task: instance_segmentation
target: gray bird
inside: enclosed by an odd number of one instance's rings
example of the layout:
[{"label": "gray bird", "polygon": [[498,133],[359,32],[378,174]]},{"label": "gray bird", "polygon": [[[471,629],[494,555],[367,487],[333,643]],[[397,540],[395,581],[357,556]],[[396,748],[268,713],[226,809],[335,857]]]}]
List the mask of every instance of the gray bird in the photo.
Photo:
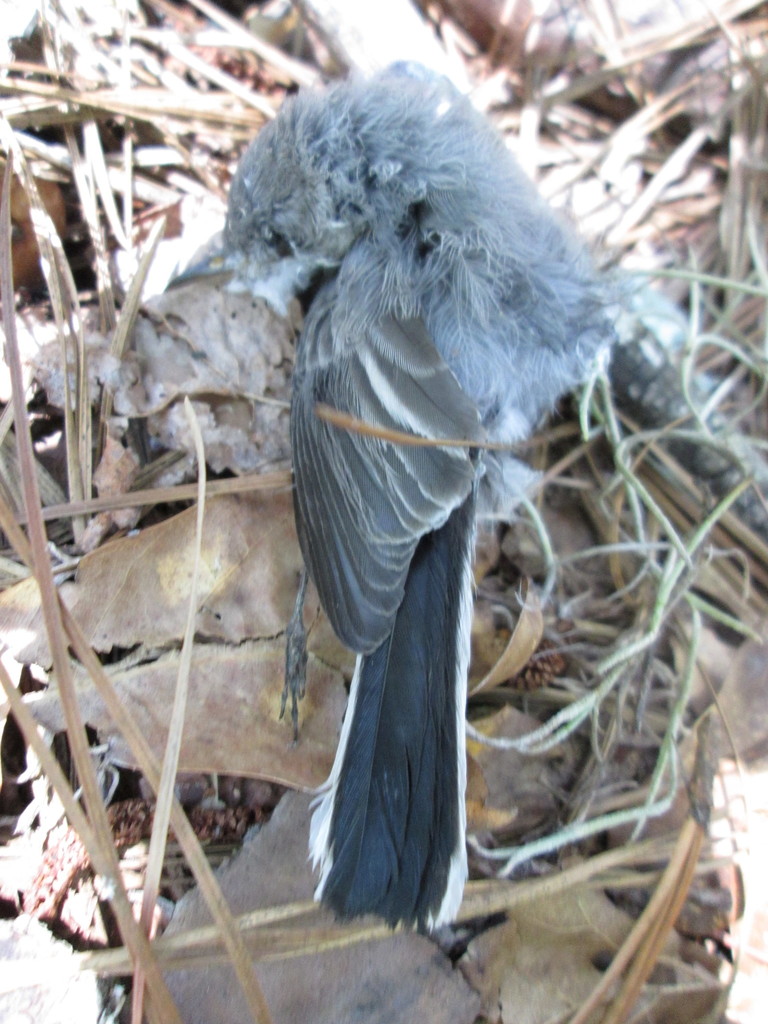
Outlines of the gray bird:
[{"label": "gray bird", "polygon": [[[511,443],[525,438],[560,395],[583,380],[612,337],[604,289],[584,247],[545,205],[490,125],[448,82],[410,65],[394,67],[367,81],[349,81],[289,99],[246,151],[232,183],[225,234],[226,262],[238,283],[283,309],[288,297],[305,292],[310,301],[296,353],[291,420],[296,525],[304,559],[337,636],[359,655],[333,771],[313,813],[310,846],[321,875],[316,895],[342,918],[374,911],[388,921],[430,929],[454,919],[467,875],[465,840],[465,709],[473,583],[471,571],[476,514],[510,510],[534,474],[510,454],[482,449],[482,441]],[[382,430],[393,430],[432,440],[463,439],[464,447],[414,446],[342,428],[316,415],[321,403]]]}]

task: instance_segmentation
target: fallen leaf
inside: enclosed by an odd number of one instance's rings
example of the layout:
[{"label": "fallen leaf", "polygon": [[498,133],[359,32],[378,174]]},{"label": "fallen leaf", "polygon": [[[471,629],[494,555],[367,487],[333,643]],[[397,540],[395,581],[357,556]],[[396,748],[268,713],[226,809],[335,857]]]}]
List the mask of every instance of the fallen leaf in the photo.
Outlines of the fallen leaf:
[{"label": "fallen leaf", "polygon": [[[426,937],[405,931],[382,939],[257,964],[256,969],[274,1024],[386,1024],[423,1021],[432,1024],[473,1024],[480,1004],[477,996],[443,953]],[[314,884],[307,856],[310,799],[297,794],[285,794],[268,824],[217,873],[225,898],[235,914],[311,898]],[[249,1017],[230,966],[214,966],[172,972],[167,981],[186,1024],[240,1024]],[[209,914],[196,889],[180,900],[166,934],[176,934],[209,922]],[[332,930],[334,925],[330,912],[318,911],[317,924]]]},{"label": "fallen leaf", "polygon": [[[93,476],[93,482],[100,496],[126,494],[130,489],[135,479],[139,466],[138,460],[133,452],[111,436],[107,435],[101,458]],[[94,550],[112,529],[125,530],[132,529],[140,519],[140,509],[135,506],[122,509],[100,512],[89,521],[80,541],[81,548],[85,553]]]},{"label": "fallen leaf", "polygon": [[[40,252],[29,197],[20,179],[15,174],[11,180],[10,211],[12,226],[12,263],[14,288],[38,288],[45,282],[40,263]],[[37,178],[35,182],[41,201],[51,219],[59,237],[63,237],[66,229],[66,208],[61,186],[55,181]]]},{"label": "fallen leaf", "polygon": [[[692,676],[688,710],[696,718],[712,704],[732,666],[738,648],[721,638],[713,627],[703,627],[701,632]],[[690,630],[682,626],[679,633],[671,635],[670,640],[676,672],[684,672],[690,653]]]},{"label": "fallen leaf", "polygon": [[467,784],[465,796],[467,821],[467,827],[469,831],[475,833],[500,831],[509,827],[517,814],[517,810],[514,806],[503,809],[494,808],[488,805],[488,786],[477,760],[468,753],[467,758]]},{"label": "fallen leaf", "polygon": [[474,603],[471,631],[471,652],[469,676],[469,690],[472,691],[478,682],[486,676],[502,655],[509,641],[511,630],[508,626],[506,609],[501,613],[497,602],[489,598],[477,596]]},{"label": "fallen leaf", "polygon": [[[506,812],[505,835],[516,836],[529,834],[532,829],[556,813],[557,807],[554,794],[562,789],[572,775],[575,767],[577,752],[572,742],[563,743],[545,754],[533,755],[487,746],[474,739],[468,739],[468,751],[480,767],[488,790],[487,807],[502,809]],[[486,718],[473,722],[476,729],[490,738],[518,738],[540,727],[540,722],[509,706]]]},{"label": "fallen leaf", "polygon": [[[214,498],[207,502],[203,532],[196,635],[201,638],[233,642],[276,636],[284,630],[294,606],[302,560],[295,531],[291,495],[284,492]],[[81,559],[75,580],[61,585],[59,593],[78,621],[90,644],[101,653],[120,648],[172,646],[182,640],[192,575],[196,510],[192,507],[158,525],[109,543]],[[25,580],[0,594],[0,613],[5,624],[3,637],[17,660],[49,666],[50,660],[35,581]],[[317,597],[309,594],[305,614],[310,623],[317,614]]]},{"label": "fallen leaf", "polygon": [[501,550],[501,545],[498,526],[496,523],[489,523],[481,520],[478,527],[475,545],[473,568],[473,574],[476,586],[482,581],[498,563]]},{"label": "fallen leaf", "polygon": [[[263,301],[200,282],[151,298],[136,321],[132,349],[120,360],[111,353],[111,340],[100,333],[95,317],[84,317],[89,391],[96,398],[105,384],[111,389],[114,413],[109,427],[116,436],[125,431],[125,418],[145,418],[147,432],[163,448],[188,454],[163,476],[163,484],[181,480],[195,465],[194,447],[183,407],[183,397],[191,398],[202,433],[207,463],[214,472],[229,470],[242,474],[287,462],[290,456],[289,427],[290,386],[296,329],[293,322],[274,313]],[[66,399],[60,342],[56,338],[33,353],[31,372],[46,392],[50,404],[63,408]]]},{"label": "fallen leaf", "polygon": [[768,709],[766,705],[766,686],[768,679],[768,645],[757,641],[746,641],[740,646],[731,662],[718,696],[718,706],[727,728],[728,738],[723,749],[723,754],[731,754],[731,748],[740,758],[749,763],[765,757],[768,752]]},{"label": "fallen leaf", "polygon": [[[46,305],[21,307],[16,311],[15,322],[21,367],[26,388],[35,374],[34,368],[38,362],[41,350],[50,349],[58,345],[56,323],[49,319]],[[6,404],[12,400],[12,392],[10,376],[10,368],[4,357],[0,362],[0,403]],[[0,341],[5,352],[5,331],[0,323]]]},{"label": "fallen leaf", "polygon": [[[290,714],[281,720],[279,714],[285,669],[285,645],[283,639],[245,643],[238,646],[215,644],[197,645],[193,654],[179,771],[258,777],[293,788],[313,789],[322,784],[330,773],[347,694],[342,676],[310,656],[307,668],[307,691],[300,705],[300,740],[294,745]],[[150,663],[110,671],[110,679],[122,703],[128,706],[150,747],[157,752],[165,749],[180,657],[174,652]],[[100,740],[108,743],[112,762],[133,768],[139,767],[131,750],[116,730],[98,692],[84,672],[77,676],[78,698],[84,720],[98,732]],[[55,733],[66,727],[57,691],[52,688],[29,699],[30,708],[38,721]]]},{"label": "fallen leaf", "polygon": [[[634,920],[615,906],[602,891],[580,888],[554,895],[549,895],[511,910],[507,922],[482,934],[471,944],[461,964],[471,983],[482,993],[483,1011],[489,1019],[510,1024],[548,1024],[566,1021],[578,1009],[600,981],[603,971],[634,925]],[[673,934],[666,945],[665,954],[642,994],[631,1019],[681,1024],[695,1024],[713,1007],[723,988],[715,978],[698,965],[684,964],[677,954],[679,942]]]},{"label": "fallen leaf", "polygon": [[516,625],[503,652],[493,667],[472,689],[470,695],[474,695],[482,691],[498,685],[513,677],[525,667],[540,644],[543,634],[544,624],[540,601],[536,589],[530,581],[526,581],[523,594],[523,605]]},{"label": "fallen leaf", "polygon": [[278,316],[264,301],[199,282],[154,297],[148,304],[148,313],[138,319],[134,339],[135,351],[125,356],[119,385],[114,389],[114,409],[119,416],[146,416],[148,432],[166,449],[194,451],[181,400],[186,395],[192,400],[202,433],[207,463],[214,471],[250,472],[289,457],[288,416],[295,330],[287,318]]}]

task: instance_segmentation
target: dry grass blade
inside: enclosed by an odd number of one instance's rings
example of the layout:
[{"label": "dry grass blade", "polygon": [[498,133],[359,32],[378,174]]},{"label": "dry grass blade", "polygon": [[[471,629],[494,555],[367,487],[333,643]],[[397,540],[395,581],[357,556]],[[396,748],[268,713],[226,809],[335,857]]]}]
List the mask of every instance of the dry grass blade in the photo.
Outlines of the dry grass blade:
[{"label": "dry grass blade", "polygon": [[695,157],[710,139],[714,130],[708,127],[701,127],[694,130],[666,161],[654,176],[637,199],[627,210],[606,240],[608,245],[617,246],[623,243],[633,228],[646,218],[659,199],[672,183],[682,178]]},{"label": "dry grass blade", "polygon": [[650,976],[662,950],[665,940],[672,929],[685,901],[698,862],[704,839],[704,832],[697,822],[691,821],[686,824],[681,835],[679,847],[683,854],[682,863],[673,875],[672,869],[662,879],[657,890],[666,896],[664,912],[659,915],[648,935],[647,940],[640,949],[619,993],[604,1020],[603,1024],[621,1024],[636,1001],[643,985]]},{"label": "dry grass blade", "polygon": [[[238,22],[208,0],[191,0],[191,5],[195,7],[215,24],[222,26],[243,49],[251,49],[263,59],[298,85],[307,87],[318,84],[319,76],[316,71],[302,62],[289,57],[280,50],[270,45],[249,32]],[[164,5],[162,0],[151,0],[161,9]]]},{"label": "dry grass blade", "polygon": [[[181,484],[167,487],[149,488],[120,495],[108,495],[79,502],[69,502],[44,508],[42,512],[45,522],[65,517],[94,514],[100,511],[129,507],[193,500],[197,493],[197,484]],[[264,490],[282,490],[291,486],[292,480],[290,471],[276,471],[271,473],[253,474],[235,478],[209,481],[206,486],[206,497],[224,494],[236,494]],[[17,518],[20,523],[26,522],[26,518],[21,512]]]},{"label": "dry grass blade", "polygon": [[[150,1005],[151,1019],[180,1023],[180,1019],[147,941],[136,924],[119,872],[119,867],[75,692],[57,595],[49,561],[40,505],[15,327],[11,302],[5,302],[3,308],[7,358],[11,375],[16,426],[33,569],[40,591],[43,614],[67,723],[71,748],[93,830],[91,834],[93,845],[89,850],[95,868],[103,876],[121,931],[135,958],[141,962],[149,982],[152,999]],[[14,162],[10,156],[3,183],[2,202],[0,206],[0,278],[4,296],[13,296],[10,254],[11,225],[10,216],[10,185]]]},{"label": "dry grass blade", "polygon": [[[550,876],[522,880],[514,886],[500,880],[469,882],[457,920],[468,921],[506,911],[584,886],[600,888],[606,885],[619,886],[636,880],[637,868],[669,859],[675,847],[669,839],[658,839],[611,850],[584,860]],[[258,961],[282,960],[387,938],[393,931],[385,924],[313,926],[312,920],[318,913],[317,905],[311,902],[299,902],[247,913],[237,917],[235,924],[251,955]],[[154,940],[152,947],[163,967],[201,966],[207,962],[219,962],[222,951],[222,935],[217,925],[207,925]],[[109,975],[119,975],[131,968],[127,949],[79,953],[78,961],[82,969]],[[293,918],[300,918],[294,927],[281,927]],[[653,871],[644,871],[642,878],[655,879]],[[26,984],[38,983],[33,977]]]},{"label": "dry grass blade", "polygon": [[[109,173],[101,140],[96,122],[92,120],[83,123],[83,133],[87,165],[102,202],[108,222],[116,241],[124,249],[130,249],[130,240],[121,220],[109,178]],[[106,322],[114,326],[114,308],[112,308],[112,319]],[[101,258],[101,253],[97,253],[97,258]]]},{"label": "dry grass blade", "polygon": [[631,968],[620,991],[609,1010],[602,1019],[602,1024],[618,1024],[626,1018],[639,993],[640,988],[652,970],[668,933],[672,928],[686,897],[698,860],[703,840],[703,830],[693,819],[689,819],[684,826],[673,853],[649,903],[624,944],[614,957],[603,978],[590,997],[570,1020],[568,1024],[586,1024],[611,987],[631,963]]},{"label": "dry grass blade", "polygon": [[[23,518],[23,501],[21,493],[21,476],[17,454],[11,437],[7,435],[0,444],[0,491],[21,522]],[[35,467],[42,499],[45,505],[59,504],[63,501],[64,495],[62,488],[42,462],[37,461]],[[9,404],[5,408],[4,423],[10,429],[13,422],[13,406]]]},{"label": "dry grass blade", "polygon": [[[174,796],[170,814],[170,823],[215,922],[214,929],[221,937],[234,964],[238,965],[238,979],[243,987],[249,986],[257,991],[248,999],[250,1005],[259,1004],[260,994],[257,981],[247,976],[253,972],[245,947],[234,923],[233,917],[198,839],[180,803]],[[70,641],[77,656],[90,675],[113,719],[131,747],[142,772],[155,793],[159,791],[161,770],[144,737],[127,710],[120,701],[109,678],[84,637],[76,622],[62,602],[60,606],[63,620]]]},{"label": "dry grass blade", "polygon": [[508,451],[516,448],[517,444],[480,441],[475,439],[447,438],[428,438],[409,432],[377,426],[352,415],[333,408],[323,403],[316,403],[314,410],[316,416],[340,429],[410,447],[443,447],[478,448],[484,450]]},{"label": "dry grass blade", "polygon": [[176,60],[185,65],[225,91],[236,97],[248,106],[252,107],[267,118],[273,118],[276,112],[273,106],[259,95],[244,87],[235,79],[199,58],[186,47],[180,44],[177,37],[171,32],[156,32],[147,31],[140,33],[136,33],[136,37],[153,45],[160,47]]},{"label": "dry grass blade", "polygon": [[[219,93],[207,97],[196,94],[185,102],[183,97],[149,88],[115,89],[106,88],[85,91],[37,82],[8,80],[3,82],[4,92],[21,94],[23,98],[11,102],[6,100],[0,107],[10,126],[24,128],[40,123],[63,125],[69,123],[80,124],[84,118],[114,116],[148,122],[168,117],[168,127],[173,130],[196,128],[201,131],[217,131],[227,135],[236,130],[244,138],[252,136],[263,123],[263,115],[250,109],[244,110]],[[38,94],[38,101],[28,99],[29,94]],[[62,113],[61,104],[66,112]]]},{"label": "dry grass blade", "polygon": [[[110,343],[110,352],[119,359],[123,356],[136,323],[142,293],[148,272],[165,229],[166,219],[161,217],[150,232],[145,250],[140,258],[138,266],[127,293]],[[110,388],[104,387],[101,398],[99,421],[102,427],[102,436],[100,440],[100,450],[105,444],[107,427],[112,410],[112,392]]]},{"label": "dry grass blade", "polygon": [[[141,924],[149,936],[152,930],[152,917],[159,892],[167,835],[174,799],[174,788],[178,767],[188,692],[198,598],[203,522],[205,506],[205,456],[202,437],[190,400],[185,398],[185,411],[194,440],[198,463],[197,520],[189,603],[167,743],[157,794],[157,802],[145,878],[141,914]],[[236,974],[241,984],[253,1020],[259,1024],[270,1024],[271,1018],[267,1004],[253,970],[249,957],[232,922],[226,921],[225,926],[229,936],[229,951]],[[140,1024],[142,1016],[143,977],[136,975],[133,996],[133,1024]]]},{"label": "dry grass blade", "polygon": [[605,1000],[610,990],[626,970],[623,983],[603,1017],[602,1024],[617,1024],[626,1019],[639,994],[643,984],[650,975],[683,906],[699,862],[711,814],[711,728],[711,716],[703,720],[698,737],[695,777],[691,785],[691,812],[682,827],[671,856],[646,907],[622,946],[613,958],[601,981],[568,1024],[586,1024],[594,1012]]},{"label": "dry grass blade", "polygon": [[[72,126],[65,126],[65,135],[71,158],[73,175],[94,251],[97,288],[101,318],[105,330],[113,330],[116,320],[115,301],[110,273],[104,232],[100,221],[96,189],[100,178],[106,178],[106,168],[100,173],[98,163],[104,163],[100,147],[92,141],[96,130],[95,122],[89,121],[83,125],[83,135],[85,142],[85,155],[81,154]],[[107,194],[112,202],[103,201],[106,208],[114,207],[111,188]],[[100,162],[96,154],[102,157]]]},{"label": "dry grass blade", "polygon": [[[0,120],[0,136],[22,180],[30,201],[32,216],[41,253],[41,262],[50,294],[64,366],[74,365],[76,385],[74,395],[70,389],[69,374],[64,375],[65,399],[64,411],[69,497],[79,501],[91,493],[91,418],[88,394],[81,312],[76,286],[57,231],[40,197],[37,185],[14,134],[6,123]],[[76,534],[84,527],[82,521],[75,520]]]},{"label": "dry grass blade", "polygon": [[[159,891],[175,781],[177,775],[188,693],[195,620],[197,612],[200,560],[205,502],[205,462],[202,438],[190,401],[185,398],[185,411],[194,439],[198,463],[197,521],[187,617],[166,747],[163,759],[154,820],[148,855],[141,908],[140,924],[150,939],[153,934],[153,917]],[[141,1024],[143,1015],[144,978],[139,968],[134,975],[134,986],[132,994],[132,1024]],[[266,1009],[263,1000],[251,1008],[257,1021],[262,1019],[259,1015],[262,1008]]]}]

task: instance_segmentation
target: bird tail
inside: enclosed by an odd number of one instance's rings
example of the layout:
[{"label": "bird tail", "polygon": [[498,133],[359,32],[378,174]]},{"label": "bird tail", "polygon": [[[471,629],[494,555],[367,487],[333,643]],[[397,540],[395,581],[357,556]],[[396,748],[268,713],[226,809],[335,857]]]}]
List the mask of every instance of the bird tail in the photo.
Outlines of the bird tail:
[{"label": "bird tail", "polygon": [[465,838],[465,707],[471,619],[475,500],[474,492],[454,511],[442,527],[422,537],[416,549],[392,632],[374,652],[358,657],[349,702],[333,769],[312,819],[310,849],[315,865],[322,869],[316,896],[343,918],[376,912],[392,925],[402,923],[429,930],[453,919],[458,909],[467,873]]}]

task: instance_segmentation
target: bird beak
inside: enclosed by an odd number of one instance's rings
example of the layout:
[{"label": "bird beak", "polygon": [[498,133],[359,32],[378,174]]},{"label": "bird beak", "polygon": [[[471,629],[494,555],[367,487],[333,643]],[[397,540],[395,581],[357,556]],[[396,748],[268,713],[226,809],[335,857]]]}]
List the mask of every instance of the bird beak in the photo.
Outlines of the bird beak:
[{"label": "bird beak", "polygon": [[205,279],[213,284],[223,284],[229,292],[248,292],[252,297],[265,300],[274,312],[286,318],[289,300],[309,282],[310,274],[300,259],[293,257],[261,265],[250,265],[247,259],[215,251],[202,260],[190,266],[172,279],[166,287],[165,292]]},{"label": "bird beak", "polygon": [[172,278],[166,287],[167,291],[198,281],[205,279],[213,284],[229,282],[234,275],[234,269],[223,253],[215,251],[200,261],[191,265],[179,274]]}]

